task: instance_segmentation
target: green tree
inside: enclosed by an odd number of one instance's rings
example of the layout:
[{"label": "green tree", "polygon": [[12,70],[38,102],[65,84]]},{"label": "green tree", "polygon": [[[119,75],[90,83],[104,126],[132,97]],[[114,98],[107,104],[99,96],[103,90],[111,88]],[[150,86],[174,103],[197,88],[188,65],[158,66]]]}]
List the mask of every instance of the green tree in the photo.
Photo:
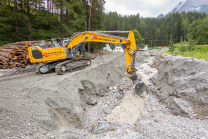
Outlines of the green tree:
[{"label": "green tree", "polygon": [[169,50],[172,54],[173,56],[173,52],[174,52],[176,47],[173,43],[172,40],[172,36],[170,37]]},{"label": "green tree", "polygon": [[184,37],[184,42],[186,39],[186,37],[188,30],[189,25],[186,19],[185,19],[182,24],[182,28]]},{"label": "green tree", "polygon": [[134,35],[135,37],[136,43],[140,48],[144,48],[144,44],[142,43],[144,43],[144,39],[142,38],[140,34],[137,30],[133,30]]},{"label": "green tree", "polygon": [[143,18],[140,19],[140,24],[138,25],[138,29],[143,37],[145,38],[145,31],[146,25]]},{"label": "green tree", "polygon": [[111,43],[110,46],[111,49],[114,50],[116,46],[116,44],[115,43]]},{"label": "green tree", "polygon": [[91,19],[90,26],[92,29],[101,30],[102,26],[103,17],[103,13],[102,13],[104,9],[104,7],[105,1],[103,0],[92,0],[92,4]]},{"label": "green tree", "polygon": [[192,38],[196,40],[197,44],[206,44],[208,43],[207,38],[207,33],[206,35],[208,28],[208,16],[206,19],[200,20],[196,20],[191,23],[188,31],[188,38]]},{"label": "green tree", "polygon": [[188,49],[191,54],[196,48],[196,40],[195,40],[191,38],[189,38],[188,41]]},{"label": "green tree", "polygon": [[183,38],[181,38],[180,47],[179,45],[179,50],[181,53],[183,57],[184,52],[186,52],[186,47],[183,43]]},{"label": "green tree", "polygon": [[207,43],[208,41],[208,31],[206,34],[207,38],[206,36],[207,39]]}]

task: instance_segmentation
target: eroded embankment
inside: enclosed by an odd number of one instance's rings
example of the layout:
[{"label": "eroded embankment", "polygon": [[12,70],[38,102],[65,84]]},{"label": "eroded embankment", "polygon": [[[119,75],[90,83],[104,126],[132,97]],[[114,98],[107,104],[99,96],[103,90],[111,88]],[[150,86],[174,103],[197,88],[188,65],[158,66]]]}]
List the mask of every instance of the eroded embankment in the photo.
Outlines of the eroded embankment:
[{"label": "eroded embankment", "polygon": [[194,117],[203,119],[207,118],[208,112],[208,75],[207,69],[208,65],[208,61],[190,58],[186,58],[181,56],[172,56],[163,54],[160,58],[160,60],[157,64],[157,68],[159,73],[156,80],[154,81],[156,86],[159,91],[153,89],[161,101],[165,102],[168,106],[168,107],[172,109],[173,113],[177,115],[181,115],[181,116],[194,118]]},{"label": "eroded embankment", "polygon": [[54,73],[41,75],[30,74],[26,76],[22,76],[10,77],[5,79],[1,79],[0,84],[1,88],[0,99],[1,102],[0,107],[0,117],[1,121],[0,130],[0,138],[29,136],[47,134],[48,132],[57,130],[63,127],[83,128],[85,124],[86,116],[85,108],[87,104],[93,104],[97,102],[96,98],[105,93],[105,88],[118,81],[125,76],[125,55],[121,53],[111,55],[106,55],[101,58],[97,58],[92,61],[92,65],[82,70],[62,75],[64,76],[59,76]]}]

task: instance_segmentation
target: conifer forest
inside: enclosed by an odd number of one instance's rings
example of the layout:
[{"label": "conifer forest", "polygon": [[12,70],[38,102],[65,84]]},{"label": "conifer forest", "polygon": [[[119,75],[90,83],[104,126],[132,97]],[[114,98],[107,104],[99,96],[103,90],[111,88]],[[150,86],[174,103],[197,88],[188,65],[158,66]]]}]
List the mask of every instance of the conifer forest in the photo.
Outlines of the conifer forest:
[{"label": "conifer forest", "polygon": [[[192,12],[170,13],[165,17],[160,19],[151,17],[142,17],[139,13],[136,15],[121,15],[116,12],[105,13],[104,8],[105,0],[31,0],[0,0],[0,46],[9,43],[28,40],[43,40],[60,37],[60,38],[69,37],[74,33],[90,30],[102,30],[109,31],[118,30],[122,31],[127,30],[137,30],[143,39],[142,44],[148,44],[152,46],[168,46],[171,37],[173,43],[177,43],[182,40],[187,42],[189,38],[196,40],[197,44],[208,44],[208,16],[204,13]],[[103,46],[102,44],[99,48]]]}]

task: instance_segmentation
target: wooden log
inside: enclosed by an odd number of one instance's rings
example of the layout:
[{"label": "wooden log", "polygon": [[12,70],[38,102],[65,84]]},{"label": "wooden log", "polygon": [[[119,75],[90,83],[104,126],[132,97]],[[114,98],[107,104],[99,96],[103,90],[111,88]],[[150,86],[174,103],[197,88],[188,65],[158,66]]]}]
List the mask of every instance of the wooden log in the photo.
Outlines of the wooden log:
[{"label": "wooden log", "polygon": [[1,63],[3,64],[7,64],[7,61],[0,59]]},{"label": "wooden log", "polygon": [[12,53],[17,51],[14,49],[0,49],[0,52]]},{"label": "wooden log", "polygon": [[15,48],[7,47],[3,47],[0,49],[7,49],[9,51],[15,50]]},{"label": "wooden log", "polygon": [[10,59],[11,60],[7,63],[12,64],[14,61]]},{"label": "wooden log", "polygon": [[30,41],[26,42],[25,41],[25,45],[28,47],[33,45],[31,44],[34,42],[28,42]]},{"label": "wooden log", "polygon": [[21,55],[22,55],[23,52],[16,52],[16,54]]},{"label": "wooden log", "polygon": [[20,61],[16,59],[16,60],[13,61],[17,63]]},{"label": "wooden log", "polygon": [[4,64],[3,67],[5,69],[9,67],[9,64]]},{"label": "wooden log", "polygon": [[10,59],[13,60],[13,61],[18,59],[16,59],[16,56],[15,56],[12,58]]},{"label": "wooden log", "polygon": [[14,57],[10,59],[14,60],[18,60],[22,59],[18,56],[14,56]]},{"label": "wooden log", "polygon": [[6,53],[0,52],[0,56],[2,56],[6,58],[10,58],[9,59],[13,57],[13,55],[9,53]]},{"label": "wooden log", "polygon": [[24,53],[22,53],[22,57],[26,57],[26,54]]},{"label": "wooden log", "polygon": [[2,56],[0,56],[0,60],[4,61],[9,62],[9,58],[6,58]]},{"label": "wooden log", "polygon": [[20,63],[16,62],[16,67],[20,67],[22,65]]},{"label": "wooden log", "polygon": [[7,45],[25,45],[25,41],[23,41],[21,42],[10,43]]},{"label": "wooden log", "polygon": [[22,49],[18,49],[17,52],[24,52],[24,50]]},{"label": "wooden log", "polygon": [[25,48],[27,48],[27,46],[25,45],[13,45],[15,46],[22,49]]},{"label": "wooden log", "polygon": [[16,67],[16,63],[15,62],[11,64],[11,68],[15,68]]},{"label": "wooden log", "polygon": [[24,45],[20,45],[12,44],[9,44],[5,45],[2,46],[13,46],[21,48],[26,47],[28,46]]},{"label": "wooden log", "polygon": [[29,62],[25,59],[23,59],[24,64],[27,64]]},{"label": "wooden log", "polygon": [[15,54],[17,51],[15,49],[10,52],[10,53]]},{"label": "wooden log", "polygon": [[9,45],[5,45],[1,47],[4,49],[14,49],[18,50],[19,48],[17,46]]},{"label": "wooden log", "polygon": [[15,53],[11,55],[13,55],[14,58],[17,54]]},{"label": "wooden log", "polygon": [[19,67],[25,68],[25,64],[21,64],[21,66]]},{"label": "wooden log", "polygon": [[16,51],[18,52],[24,52],[27,51],[21,48]]}]

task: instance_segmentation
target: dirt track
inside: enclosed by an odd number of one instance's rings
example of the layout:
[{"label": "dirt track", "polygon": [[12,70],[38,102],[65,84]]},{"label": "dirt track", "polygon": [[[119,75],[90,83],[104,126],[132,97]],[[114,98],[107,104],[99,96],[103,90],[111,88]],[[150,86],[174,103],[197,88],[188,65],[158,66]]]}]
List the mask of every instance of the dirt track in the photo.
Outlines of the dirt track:
[{"label": "dirt track", "polygon": [[[197,116],[192,113],[182,113],[180,117],[172,114],[180,115],[180,112],[189,108],[184,108],[184,104],[189,103],[176,95],[170,95],[176,100],[173,108],[169,109],[169,101],[164,100],[164,95],[157,94],[165,94],[163,89],[158,90],[160,83],[166,85],[161,79],[165,79],[162,69],[163,59],[154,64],[155,56],[160,55],[161,51],[155,51],[147,52],[139,52],[136,61],[138,71],[136,72],[143,80],[147,86],[147,92],[141,97],[132,95],[134,88],[130,79],[126,78],[125,69],[125,55],[121,53],[105,55],[92,61],[92,65],[82,70],[58,76],[54,73],[43,75],[36,75],[32,72],[22,75],[13,76],[0,79],[1,94],[0,101],[0,138],[90,138],[204,138],[208,138],[208,126],[206,116],[203,115],[204,120],[196,120]],[[157,69],[151,67],[153,64],[158,66],[159,76]],[[193,114],[192,119],[183,117],[190,117],[189,114]],[[171,67],[167,64],[169,70]],[[208,92],[205,91],[204,96]],[[174,113],[175,109],[178,113]]]}]

